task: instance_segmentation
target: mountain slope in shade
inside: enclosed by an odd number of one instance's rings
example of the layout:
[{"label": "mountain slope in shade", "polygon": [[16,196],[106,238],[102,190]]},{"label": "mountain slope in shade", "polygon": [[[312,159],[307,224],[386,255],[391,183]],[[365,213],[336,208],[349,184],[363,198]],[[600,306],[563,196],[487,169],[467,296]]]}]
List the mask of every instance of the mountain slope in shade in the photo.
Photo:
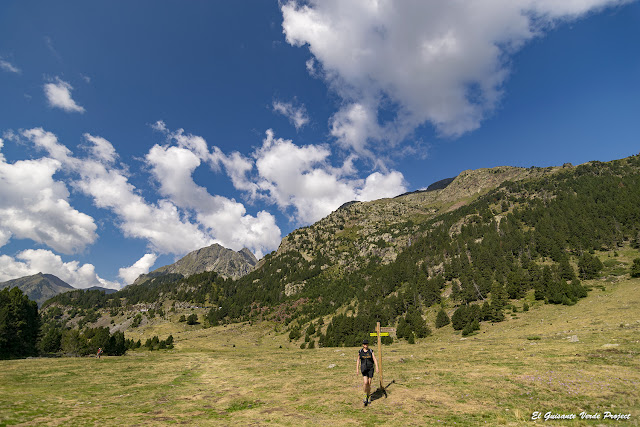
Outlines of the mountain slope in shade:
[{"label": "mountain slope in shade", "polygon": [[76,289],[54,275],[39,273],[34,275],[11,280],[0,283],[0,289],[10,287],[17,287],[32,300],[36,301],[39,307],[45,301],[58,294]]},{"label": "mountain slope in shade", "polygon": [[180,274],[186,277],[195,274],[212,271],[217,273],[224,277],[228,277],[236,279],[245,275],[254,270],[258,260],[249,249],[245,248],[237,252],[226,248],[218,244],[213,245],[191,252],[177,262],[173,264],[161,267],[147,274],[140,275],[134,282],[135,285],[141,284],[155,277],[168,274]]}]

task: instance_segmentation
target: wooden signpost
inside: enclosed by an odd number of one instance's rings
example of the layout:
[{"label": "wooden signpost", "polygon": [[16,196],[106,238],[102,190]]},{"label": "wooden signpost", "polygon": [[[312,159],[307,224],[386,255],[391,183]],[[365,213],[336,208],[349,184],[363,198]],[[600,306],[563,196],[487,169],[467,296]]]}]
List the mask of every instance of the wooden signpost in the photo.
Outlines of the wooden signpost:
[{"label": "wooden signpost", "polygon": [[395,335],[396,328],[390,327],[380,327],[380,322],[377,322],[376,327],[376,331],[371,333],[370,332],[370,336],[377,336],[378,340],[378,356],[377,356],[379,372],[380,382],[380,386],[382,390],[384,390],[383,379],[382,359],[382,355],[381,336],[389,336],[390,333]]}]

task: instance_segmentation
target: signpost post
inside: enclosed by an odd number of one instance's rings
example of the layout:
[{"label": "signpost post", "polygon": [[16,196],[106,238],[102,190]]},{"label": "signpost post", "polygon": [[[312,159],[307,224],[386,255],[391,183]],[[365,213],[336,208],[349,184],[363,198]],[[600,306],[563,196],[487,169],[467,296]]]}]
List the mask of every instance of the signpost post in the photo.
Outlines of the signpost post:
[{"label": "signpost post", "polygon": [[381,336],[387,336],[391,333],[395,334],[396,329],[391,327],[386,327],[380,328],[380,322],[377,322],[376,327],[376,331],[370,334],[370,336],[377,336],[378,340],[378,357],[377,357],[379,368],[380,386],[382,390],[384,390],[383,379],[382,356]]}]

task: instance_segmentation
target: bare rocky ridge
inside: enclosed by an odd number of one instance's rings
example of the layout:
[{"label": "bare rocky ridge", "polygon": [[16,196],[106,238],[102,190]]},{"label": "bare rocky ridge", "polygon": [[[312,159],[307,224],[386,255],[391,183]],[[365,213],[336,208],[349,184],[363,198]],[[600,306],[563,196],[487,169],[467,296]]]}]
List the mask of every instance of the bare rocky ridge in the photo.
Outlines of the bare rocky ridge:
[{"label": "bare rocky ridge", "polygon": [[177,262],[173,264],[161,267],[147,274],[142,274],[132,284],[137,285],[143,283],[155,277],[167,274],[180,274],[186,277],[195,274],[213,271],[224,277],[236,279],[245,275],[252,271],[258,262],[257,258],[254,255],[249,249],[245,248],[237,252],[226,248],[218,244],[213,245],[191,252]]},{"label": "bare rocky ridge", "polygon": [[37,274],[16,279],[0,283],[0,289],[7,288],[17,287],[32,300],[36,301],[39,307],[44,302],[54,296],[68,291],[76,289],[54,275],[39,273]]}]

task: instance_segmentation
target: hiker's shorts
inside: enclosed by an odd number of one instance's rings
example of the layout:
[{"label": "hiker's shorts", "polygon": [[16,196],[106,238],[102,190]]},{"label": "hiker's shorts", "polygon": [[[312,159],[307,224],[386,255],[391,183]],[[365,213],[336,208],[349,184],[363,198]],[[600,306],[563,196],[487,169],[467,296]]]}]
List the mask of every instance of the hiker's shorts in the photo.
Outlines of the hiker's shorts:
[{"label": "hiker's shorts", "polygon": [[366,376],[370,378],[373,378],[375,369],[373,368],[375,367],[372,367],[368,369],[361,369],[361,372],[363,376]]}]

